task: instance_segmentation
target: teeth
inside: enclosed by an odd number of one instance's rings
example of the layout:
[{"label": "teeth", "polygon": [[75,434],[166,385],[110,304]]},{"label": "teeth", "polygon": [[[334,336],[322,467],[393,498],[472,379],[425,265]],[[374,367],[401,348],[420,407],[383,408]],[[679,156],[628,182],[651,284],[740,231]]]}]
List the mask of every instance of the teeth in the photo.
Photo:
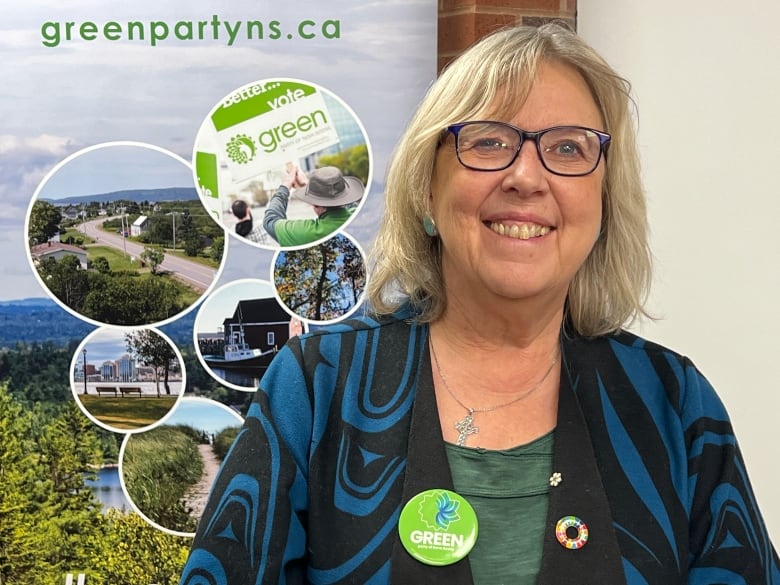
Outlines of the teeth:
[{"label": "teeth", "polygon": [[545,235],[550,232],[551,228],[547,226],[543,226],[536,224],[529,224],[529,223],[505,225],[500,223],[491,222],[490,227],[496,234],[507,236],[512,238],[524,240]]}]

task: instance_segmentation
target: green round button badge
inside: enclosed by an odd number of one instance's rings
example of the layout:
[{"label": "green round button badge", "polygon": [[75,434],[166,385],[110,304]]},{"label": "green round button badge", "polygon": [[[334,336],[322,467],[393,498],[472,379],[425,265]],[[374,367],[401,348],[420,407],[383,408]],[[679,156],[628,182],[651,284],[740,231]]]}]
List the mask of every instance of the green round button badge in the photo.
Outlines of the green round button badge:
[{"label": "green round button badge", "polygon": [[457,493],[444,489],[432,489],[421,492],[410,499],[401,511],[398,528],[401,541],[404,547],[412,557],[423,563],[436,566],[452,564],[464,558],[472,549],[476,541],[478,533],[478,524],[476,514],[468,501]]}]

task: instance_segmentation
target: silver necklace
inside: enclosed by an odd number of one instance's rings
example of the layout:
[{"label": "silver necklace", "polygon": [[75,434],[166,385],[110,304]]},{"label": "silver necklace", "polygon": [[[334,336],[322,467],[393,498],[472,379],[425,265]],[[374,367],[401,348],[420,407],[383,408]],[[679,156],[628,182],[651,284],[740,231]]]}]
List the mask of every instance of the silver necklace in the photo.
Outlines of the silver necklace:
[{"label": "silver necklace", "polygon": [[429,336],[429,344],[436,368],[438,374],[442,381],[444,387],[448,394],[463,408],[468,412],[462,420],[458,421],[454,425],[459,434],[456,444],[463,447],[468,436],[479,433],[479,428],[473,424],[473,415],[476,413],[485,413],[493,411],[509,406],[526,398],[536,391],[544,382],[551,372],[558,360],[560,353],[557,352],[548,369],[540,380],[532,387],[520,395],[505,403],[483,408],[472,408],[467,406],[452,392],[442,371],[439,362],[433,343],[432,336]]}]

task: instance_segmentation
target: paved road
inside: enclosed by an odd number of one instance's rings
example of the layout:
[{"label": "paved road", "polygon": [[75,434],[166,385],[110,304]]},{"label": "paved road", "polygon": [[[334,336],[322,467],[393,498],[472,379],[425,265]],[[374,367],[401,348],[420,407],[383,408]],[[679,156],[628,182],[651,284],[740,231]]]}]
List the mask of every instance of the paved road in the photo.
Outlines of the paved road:
[{"label": "paved road", "polygon": [[[199,292],[203,292],[209,287],[216,277],[216,270],[207,266],[166,253],[164,260],[159,268],[186,282]],[[123,251],[138,261],[143,250],[144,246],[121,236],[117,233],[111,233],[104,231],[99,227],[106,218],[102,218],[79,225],[78,230],[93,238],[97,239],[97,244],[107,245]]]}]

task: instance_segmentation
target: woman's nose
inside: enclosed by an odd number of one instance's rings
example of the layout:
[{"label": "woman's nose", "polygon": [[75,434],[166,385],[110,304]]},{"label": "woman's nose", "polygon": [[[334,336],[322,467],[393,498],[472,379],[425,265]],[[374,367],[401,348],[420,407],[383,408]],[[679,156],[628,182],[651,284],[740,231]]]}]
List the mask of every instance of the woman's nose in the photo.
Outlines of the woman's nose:
[{"label": "woman's nose", "polygon": [[507,175],[504,182],[507,188],[513,188],[521,192],[533,192],[539,190],[546,180],[546,171],[539,156],[537,147],[533,140],[525,140],[521,146],[515,159],[508,169],[506,169]]}]

